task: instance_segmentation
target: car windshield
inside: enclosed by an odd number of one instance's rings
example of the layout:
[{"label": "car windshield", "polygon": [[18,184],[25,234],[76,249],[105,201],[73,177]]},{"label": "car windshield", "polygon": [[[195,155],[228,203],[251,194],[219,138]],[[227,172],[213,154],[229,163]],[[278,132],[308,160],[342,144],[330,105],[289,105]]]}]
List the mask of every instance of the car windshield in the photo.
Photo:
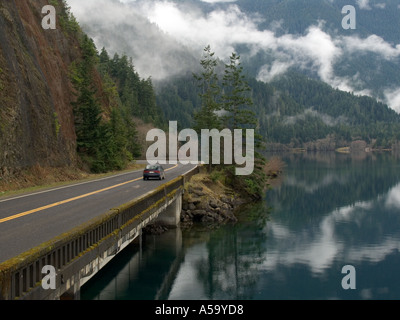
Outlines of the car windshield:
[{"label": "car windshield", "polygon": [[158,166],[154,165],[149,165],[145,168],[148,170],[157,170],[158,168]]}]

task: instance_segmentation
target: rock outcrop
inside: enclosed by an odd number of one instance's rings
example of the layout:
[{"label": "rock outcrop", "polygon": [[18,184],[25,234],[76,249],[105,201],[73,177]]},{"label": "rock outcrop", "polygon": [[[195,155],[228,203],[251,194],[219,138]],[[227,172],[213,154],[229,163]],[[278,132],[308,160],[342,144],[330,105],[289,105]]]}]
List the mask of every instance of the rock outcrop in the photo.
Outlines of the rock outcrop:
[{"label": "rock outcrop", "polygon": [[216,223],[221,224],[221,223],[238,222],[234,212],[242,205],[247,202],[241,198],[232,190],[227,188],[217,181],[212,181],[208,175],[200,172],[200,174],[193,176],[189,183],[185,186],[185,193],[183,199],[183,206],[181,216],[181,221],[183,226],[191,225],[195,222],[209,223],[212,224]]}]

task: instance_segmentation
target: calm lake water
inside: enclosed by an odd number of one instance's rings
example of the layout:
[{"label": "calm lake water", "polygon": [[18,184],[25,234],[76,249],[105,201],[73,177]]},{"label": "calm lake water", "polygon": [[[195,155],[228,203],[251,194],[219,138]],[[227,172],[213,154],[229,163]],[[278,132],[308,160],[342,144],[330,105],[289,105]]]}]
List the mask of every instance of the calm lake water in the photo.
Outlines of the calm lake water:
[{"label": "calm lake water", "polygon": [[[265,202],[242,211],[239,224],[214,228],[198,226],[189,230],[172,230],[161,236],[146,236],[141,248],[137,245],[130,246],[88,283],[82,289],[81,300],[103,299],[108,300],[151,300],[158,299],[183,300],[312,299],[400,299],[400,158],[387,154],[360,155],[355,156],[333,153],[320,154],[304,154],[281,156],[286,164],[285,173],[280,182],[267,193]],[[352,265],[355,271],[348,283],[356,284],[356,289],[343,290],[342,279],[348,276],[341,271],[345,265]]]}]

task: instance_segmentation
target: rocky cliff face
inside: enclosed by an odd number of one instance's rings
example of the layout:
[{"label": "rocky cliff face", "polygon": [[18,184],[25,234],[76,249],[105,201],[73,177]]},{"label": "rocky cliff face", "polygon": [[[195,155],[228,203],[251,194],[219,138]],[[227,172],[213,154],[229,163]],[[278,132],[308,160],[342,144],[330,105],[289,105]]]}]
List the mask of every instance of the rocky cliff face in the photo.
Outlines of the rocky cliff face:
[{"label": "rocky cliff face", "polygon": [[[57,28],[53,30],[43,30],[42,25],[42,8],[50,2],[46,0],[6,0],[0,2],[0,176],[13,175],[16,171],[36,165],[53,167],[73,165],[77,161],[76,150],[76,141],[72,106],[73,92],[69,76],[69,66],[79,55],[79,45],[77,40],[70,36],[60,25],[57,18]],[[58,0],[58,8],[62,8],[62,1]]]}]

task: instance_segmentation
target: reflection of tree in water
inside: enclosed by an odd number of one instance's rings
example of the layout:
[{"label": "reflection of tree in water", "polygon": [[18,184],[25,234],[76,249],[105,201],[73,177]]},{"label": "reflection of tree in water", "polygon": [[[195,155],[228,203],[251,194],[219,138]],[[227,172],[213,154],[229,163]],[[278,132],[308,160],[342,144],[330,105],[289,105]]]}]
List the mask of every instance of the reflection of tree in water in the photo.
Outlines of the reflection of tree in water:
[{"label": "reflection of tree in water", "polygon": [[[208,234],[206,254],[195,265],[197,280],[201,282],[208,298],[232,300],[243,299],[314,299],[329,298],[360,299],[362,291],[346,292],[340,288],[340,269],[347,263],[357,266],[357,281],[370,291],[372,297],[398,297],[398,286],[399,244],[398,240],[400,180],[399,159],[389,154],[369,155],[363,160],[346,155],[295,155],[285,168],[285,175],[292,178],[290,183],[284,182],[281,186],[267,193],[267,204],[274,207],[270,222],[264,222],[266,209],[253,210],[255,218],[250,222],[243,222],[232,228],[225,227]],[[380,292],[382,285],[387,289],[386,293]]]},{"label": "reflection of tree in water", "polygon": [[209,299],[221,299],[240,300],[251,299],[256,289],[259,278],[259,266],[265,261],[266,253],[265,245],[266,241],[266,235],[264,228],[267,222],[268,210],[263,202],[246,211],[247,221],[234,226],[225,226],[212,233],[207,244],[208,254],[207,258],[202,258],[196,266],[198,270],[198,278],[203,283],[205,291]]}]

